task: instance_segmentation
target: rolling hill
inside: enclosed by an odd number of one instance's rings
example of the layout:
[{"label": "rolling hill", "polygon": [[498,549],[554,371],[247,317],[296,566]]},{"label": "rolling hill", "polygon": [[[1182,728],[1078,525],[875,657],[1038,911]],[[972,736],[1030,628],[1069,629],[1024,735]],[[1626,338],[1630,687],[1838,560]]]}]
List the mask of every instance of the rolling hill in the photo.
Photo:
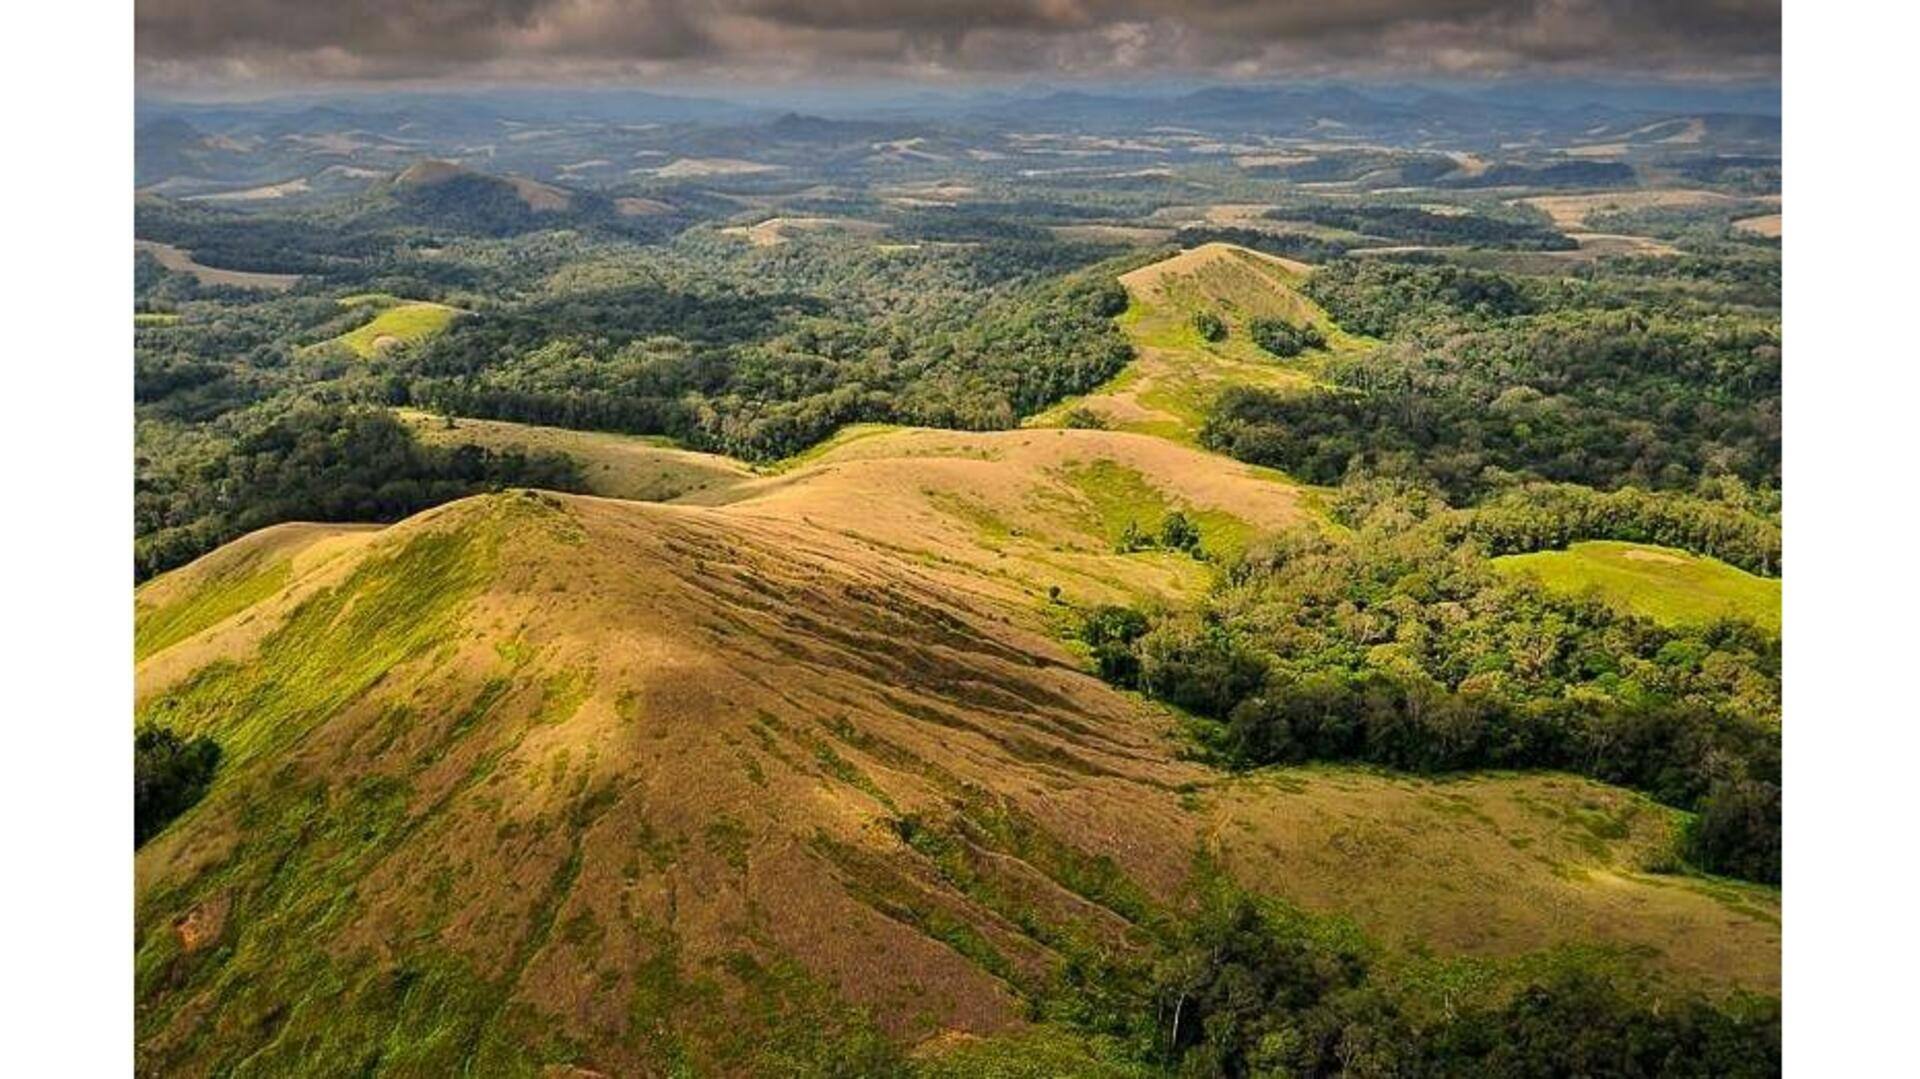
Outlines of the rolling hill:
[{"label": "rolling hill", "polygon": [[613,202],[601,194],[556,185],[519,175],[499,175],[447,160],[421,159],[372,188],[377,197],[387,201],[403,221],[497,235],[592,221],[609,221],[619,216]]},{"label": "rolling hill", "polygon": [[1672,815],[1634,795],[1564,776],[1484,776],[1444,784],[1326,767],[1230,777],[1182,758],[1166,712],[1097,681],[1055,631],[1070,602],[1191,594],[1206,578],[1187,556],[1113,549],[1116,523],[1185,508],[1216,545],[1315,523],[1299,489],[1163,440],[1120,431],[1031,430],[985,434],[868,427],[789,464],[663,505],[517,491],[458,501],[384,529],[289,525],[255,533],[139,589],[139,714],[220,741],[227,756],[211,794],[138,853],[136,992],[141,1073],[313,1070],[589,1075],[706,1071],[818,1072],[905,1045],[927,1058],[989,1044],[1020,1048],[1057,973],[1088,949],[1125,951],[1174,906],[1203,852],[1250,886],[1375,936],[1392,965],[1496,972],[1574,947],[1602,949],[1656,982],[1774,990],[1778,977],[1778,894],[1648,874],[1672,850]]},{"label": "rolling hill", "polygon": [[[1312,383],[1313,352],[1283,362],[1254,344],[1247,329],[1255,318],[1276,318],[1319,329],[1333,352],[1348,352],[1371,347],[1369,340],[1345,333],[1319,307],[1294,288],[1313,269],[1306,264],[1223,243],[1207,243],[1120,276],[1131,303],[1119,322],[1136,349],[1138,359],[1109,383],[1084,396],[1071,399],[1028,421],[1032,426],[1060,426],[1077,410],[1095,415],[1109,428],[1153,434],[1194,445],[1211,399],[1228,384],[1286,388],[1304,387]],[[1194,316],[1209,311],[1226,323],[1226,336],[1217,342],[1204,339],[1194,325]]]}]

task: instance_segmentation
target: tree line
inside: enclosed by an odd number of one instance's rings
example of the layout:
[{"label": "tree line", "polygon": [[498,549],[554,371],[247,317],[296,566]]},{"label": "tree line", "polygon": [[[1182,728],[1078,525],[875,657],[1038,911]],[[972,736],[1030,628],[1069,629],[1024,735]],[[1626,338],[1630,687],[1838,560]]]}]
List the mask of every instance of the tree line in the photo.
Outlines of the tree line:
[{"label": "tree line", "polygon": [[1779,875],[1780,645],[1777,634],[1740,621],[1670,628],[1619,611],[1594,597],[1567,597],[1497,573],[1476,544],[1456,542],[1452,521],[1419,524],[1420,513],[1382,499],[1349,539],[1292,535],[1232,566],[1197,609],[1153,612],[1099,610],[1086,617],[1081,633],[1102,675],[1199,716],[1201,742],[1223,763],[1235,767],[1323,760],[1361,761],[1421,773],[1490,768],[1559,768],[1642,791],[1661,801],[1699,814],[1689,849],[1702,869],[1769,882]]},{"label": "tree line", "polygon": [[1288,908],[1260,900],[1216,877],[1203,877],[1192,909],[1159,942],[1148,960],[1071,964],[1067,979],[1082,995],[1059,1008],[1081,1026],[1116,1042],[1134,1059],[1177,1075],[1234,1077],[1287,1076],[1528,1077],[1565,1074],[1598,1077],[1756,1077],[1778,1075],[1782,1063],[1779,1002],[1745,995],[1717,1003],[1694,993],[1664,1000],[1636,992],[1617,978],[1578,966],[1530,979],[1510,994],[1422,1008],[1378,975],[1366,949],[1315,933],[1309,920]]},{"label": "tree line", "polygon": [[289,520],[368,522],[393,521],[455,498],[512,485],[580,491],[582,482],[576,462],[550,452],[495,451],[474,445],[426,446],[386,410],[342,405],[297,408],[181,472],[143,475],[135,481],[135,577],[140,580],[186,562],[244,533]]},{"label": "tree line", "polygon": [[[545,320],[536,313],[505,315],[497,327],[484,316],[464,321],[400,369],[408,377],[397,403],[415,403],[464,415],[675,437],[693,446],[755,460],[775,459],[803,450],[847,422],[882,421],[961,429],[1002,429],[1068,395],[1086,392],[1119,372],[1132,358],[1132,348],[1111,321],[1127,305],[1125,291],[1112,279],[1083,275],[1018,291],[953,326],[916,326],[904,321],[865,326],[771,310],[763,317],[731,312],[720,340],[651,340],[637,329],[616,334],[572,332],[570,322]],[[771,319],[784,319],[771,336],[741,341],[730,327],[750,324],[764,330]],[[678,335],[698,334],[698,323],[678,321]]]}]

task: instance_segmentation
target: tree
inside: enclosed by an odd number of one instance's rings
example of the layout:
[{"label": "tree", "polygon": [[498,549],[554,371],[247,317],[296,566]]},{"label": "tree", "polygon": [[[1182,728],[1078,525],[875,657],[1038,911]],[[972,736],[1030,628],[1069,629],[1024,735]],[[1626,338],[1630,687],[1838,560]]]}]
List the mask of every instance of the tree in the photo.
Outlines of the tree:
[{"label": "tree", "polygon": [[1191,551],[1197,548],[1201,540],[1201,535],[1197,526],[1181,511],[1175,510],[1168,513],[1162,520],[1159,535],[1160,546],[1170,550]]},{"label": "tree", "polygon": [[1699,813],[1687,831],[1687,851],[1689,860],[1705,871],[1776,884],[1781,880],[1781,794],[1778,785],[1751,779],[1717,781],[1702,802]]},{"label": "tree", "polygon": [[1249,334],[1255,343],[1271,354],[1284,358],[1293,357],[1310,348],[1324,348],[1327,340],[1318,328],[1310,324],[1295,325],[1281,318],[1259,318],[1250,323]]},{"label": "tree", "polygon": [[1219,342],[1227,336],[1227,327],[1223,320],[1215,313],[1203,310],[1195,313],[1193,317],[1193,324],[1196,330],[1203,339],[1210,342]]},{"label": "tree", "polygon": [[135,843],[136,849],[204,797],[222,755],[219,745],[204,735],[185,740],[173,730],[145,723],[136,730],[134,781],[135,821]]}]

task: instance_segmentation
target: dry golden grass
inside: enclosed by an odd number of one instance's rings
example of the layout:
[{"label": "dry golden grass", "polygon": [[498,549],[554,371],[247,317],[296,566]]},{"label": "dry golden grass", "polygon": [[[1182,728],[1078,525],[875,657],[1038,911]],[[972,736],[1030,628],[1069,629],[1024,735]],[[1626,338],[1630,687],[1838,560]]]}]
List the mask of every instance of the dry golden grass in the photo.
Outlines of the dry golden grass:
[{"label": "dry golden grass", "polygon": [[1747,232],[1764,237],[1779,238],[1782,234],[1782,215],[1778,213],[1770,214],[1738,219],[1732,222],[1732,226],[1735,230]]},{"label": "dry golden grass", "polygon": [[277,274],[229,270],[206,266],[195,261],[190,253],[172,245],[144,240],[134,240],[135,250],[148,252],[164,267],[170,270],[192,274],[200,283],[207,285],[285,291],[298,282],[300,274]]},{"label": "dry golden grass", "polygon": [[1579,232],[1570,232],[1565,235],[1580,245],[1578,252],[1547,252],[1543,254],[1581,259],[1609,255],[1634,255],[1675,256],[1681,251],[1670,243],[1653,238],[1627,234]]},{"label": "dry golden grass", "polygon": [[572,202],[571,193],[563,189],[528,178],[515,176],[506,178],[515,193],[532,211],[563,211],[569,208]]},{"label": "dry golden grass", "polygon": [[669,204],[652,199],[641,197],[619,197],[614,200],[616,211],[623,216],[648,216],[669,213],[674,209]]},{"label": "dry golden grass", "polygon": [[651,170],[657,177],[674,179],[753,174],[780,171],[782,166],[725,158],[679,158],[667,165]]},{"label": "dry golden grass", "polygon": [[[610,1075],[657,1067],[663,1030],[687,1058],[720,1069],[757,1023],[720,1002],[751,987],[726,971],[783,962],[870,1012],[894,1038],[1001,1032],[1022,1023],[1021,983],[1053,968],[1052,925],[1118,941],[1144,904],[1173,901],[1202,849],[1253,888],[1353,920],[1396,954],[1507,958],[1563,945],[1598,945],[1637,955],[1650,976],[1767,989],[1777,986],[1777,897],[1645,873],[1669,848],[1671,814],[1601,785],[1550,776],[1484,777],[1439,784],[1326,768],[1233,779],[1181,758],[1165,712],[1095,680],[1060,638],[1051,584],[1075,602],[1190,597],[1208,578],[1185,556],[1115,553],[1114,522],[1178,506],[1197,517],[1211,541],[1312,525],[1298,488],[1158,438],[1109,431],[1031,430],[989,433],[857,429],[772,475],[732,474],[672,505],[522,492],[466,499],[379,531],[291,524],[252,535],[139,590],[137,620],[157,646],[135,669],[141,711],[229,748],[216,790],[137,856],[143,1059],[170,1070],[204,1070],[276,1013],[291,1030],[327,1030],[360,1003],[306,1001],[316,962],[352,980],[391,966],[462,971],[455,984],[537,1017]],[[901,838],[904,818],[945,835],[983,878],[955,878]],[[611,446],[612,475],[673,450]],[[459,436],[522,438],[463,422]],[[270,572],[274,590],[258,598],[246,589]]]},{"label": "dry golden grass", "polygon": [[1622,191],[1591,194],[1539,196],[1518,200],[1546,213],[1556,227],[1562,230],[1583,230],[1588,216],[1592,214],[1656,208],[1681,208],[1712,205],[1732,201],[1732,196],[1706,190],[1674,189],[1666,190]]},{"label": "dry golden grass", "polygon": [[589,493],[605,497],[643,501],[664,501],[716,490],[754,475],[748,467],[729,457],[680,449],[660,439],[459,417],[450,428],[443,417],[411,409],[399,409],[395,413],[423,442],[448,445],[471,443],[495,450],[520,449],[532,452],[559,452],[578,461]]},{"label": "dry golden grass", "polygon": [[1127,432],[1061,429],[982,433],[880,428],[852,430],[796,467],[759,479],[692,495],[682,501],[725,504],[730,512],[834,530],[958,574],[955,583],[1030,609],[1056,585],[1068,601],[1078,603],[1174,599],[1204,586],[1207,568],[1186,555],[1154,552],[1119,555],[1113,550],[1116,533],[1131,515],[1143,531],[1155,531],[1165,511],[1177,508],[1199,516],[1205,545],[1232,550],[1258,536],[1312,524],[1302,490],[1257,470],[1156,438]]},{"label": "dry golden grass", "polygon": [[749,226],[733,226],[720,229],[721,234],[744,239],[756,247],[770,247],[787,241],[793,234],[816,231],[834,231],[859,235],[871,235],[884,231],[885,226],[875,222],[829,217],[784,216],[770,218]]}]

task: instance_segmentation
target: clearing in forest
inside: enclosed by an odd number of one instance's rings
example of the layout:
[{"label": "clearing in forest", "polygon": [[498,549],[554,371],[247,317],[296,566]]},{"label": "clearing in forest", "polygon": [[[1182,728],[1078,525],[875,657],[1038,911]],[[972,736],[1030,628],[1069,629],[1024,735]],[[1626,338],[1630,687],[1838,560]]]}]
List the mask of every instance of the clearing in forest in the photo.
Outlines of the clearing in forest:
[{"label": "clearing in forest", "polygon": [[[1130,296],[1130,304],[1118,322],[1136,349],[1136,359],[1108,383],[1081,397],[1069,399],[1028,420],[1028,426],[1052,427],[1085,422],[1089,416],[1107,428],[1151,434],[1189,445],[1195,444],[1213,398],[1229,384],[1301,389],[1313,384],[1315,366],[1328,355],[1372,348],[1373,341],[1344,332],[1319,306],[1296,290],[1312,268],[1306,264],[1222,243],[1209,243],[1123,275],[1120,280]],[[1256,318],[1277,318],[1318,329],[1328,341],[1327,347],[1284,360],[1265,351],[1252,340],[1248,328]],[[1207,340],[1194,323],[1202,311],[1219,317],[1226,331],[1219,340]]]},{"label": "clearing in forest", "polygon": [[462,311],[451,306],[431,302],[402,300],[382,294],[363,294],[341,298],[340,304],[347,307],[372,306],[381,309],[373,320],[331,340],[345,346],[358,358],[369,359],[392,347],[424,341],[442,332]]},{"label": "clearing in forest", "polygon": [[1712,191],[1688,189],[1666,190],[1630,190],[1585,194],[1536,196],[1517,200],[1522,204],[1534,207],[1546,213],[1555,227],[1565,231],[1585,231],[1588,216],[1598,213],[1626,212],[1647,209],[1700,207],[1735,201],[1732,196]]},{"label": "clearing in forest", "polygon": [[191,274],[203,285],[286,291],[300,280],[299,274],[280,274],[222,269],[204,265],[196,261],[190,252],[170,244],[135,239],[134,244],[136,251],[150,253],[165,269]]},{"label": "clearing in forest", "polygon": [[771,247],[788,241],[793,235],[810,232],[837,232],[863,236],[876,234],[885,231],[885,225],[875,222],[841,218],[812,216],[788,216],[770,218],[752,225],[730,226],[719,230],[721,234],[745,240],[754,247]]},{"label": "clearing in forest", "polygon": [[1615,541],[1590,541],[1573,544],[1567,549],[1501,557],[1494,564],[1509,573],[1531,573],[1552,589],[1573,593],[1595,589],[1612,604],[1667,624],[1704,622],[1727,615],[1743,618],[1778,632],[1781,624],[1782,580],[1755,575],[1717,560],[1675,549]]}]

